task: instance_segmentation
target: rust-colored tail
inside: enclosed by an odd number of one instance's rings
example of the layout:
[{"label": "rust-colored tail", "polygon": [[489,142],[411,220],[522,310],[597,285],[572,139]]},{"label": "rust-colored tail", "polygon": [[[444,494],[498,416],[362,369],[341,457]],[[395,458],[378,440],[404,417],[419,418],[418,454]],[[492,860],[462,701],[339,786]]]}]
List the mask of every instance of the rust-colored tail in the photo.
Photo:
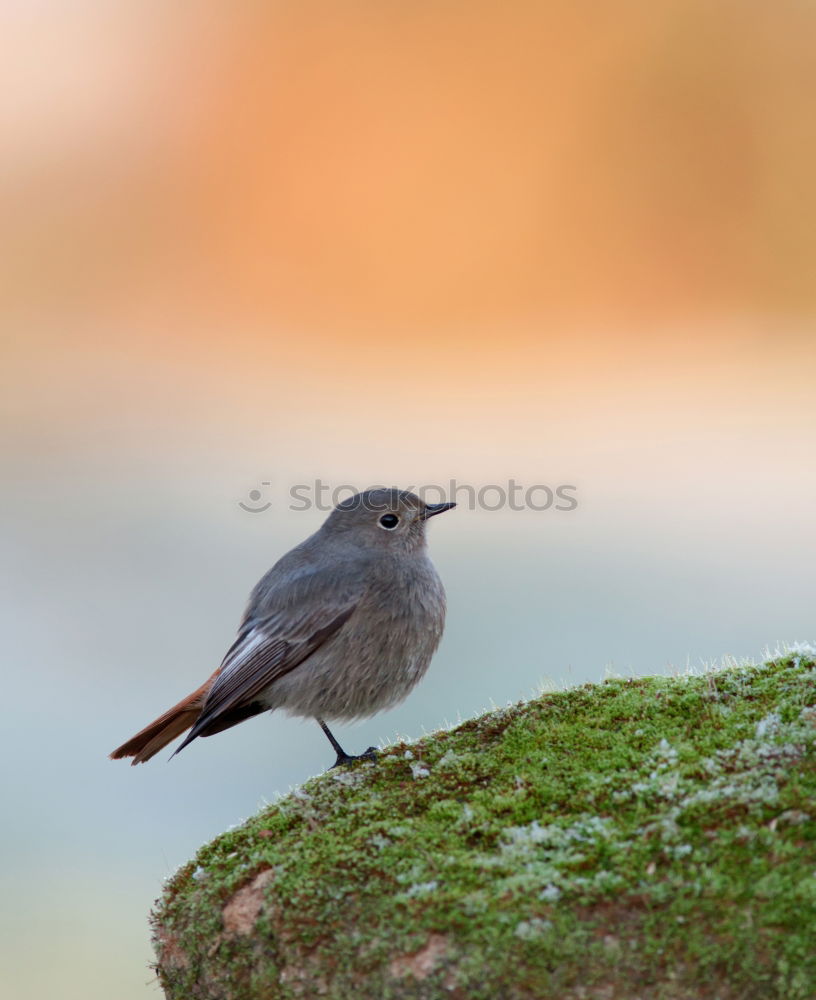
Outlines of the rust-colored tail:
[{"label": "rust-colored tail", "polygon": [[164,713],[110,754],[111,759],[133,757],[132,765],[147,761],[169,743],[192,726],[199,716],[208,691],[214,679],[212,676],[199,688]]}]

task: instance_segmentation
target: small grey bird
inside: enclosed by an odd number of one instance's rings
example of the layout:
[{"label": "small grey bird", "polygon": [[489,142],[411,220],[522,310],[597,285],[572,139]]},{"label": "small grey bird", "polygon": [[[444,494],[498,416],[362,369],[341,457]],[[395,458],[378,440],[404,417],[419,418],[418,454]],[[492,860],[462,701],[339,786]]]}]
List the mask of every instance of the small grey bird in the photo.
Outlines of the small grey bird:
[{"label": "small grey bird", "polygon": [[294,715],[316,718],[338,756],[334,767],[359,759],[377,759],[373,746],[357,757],[346,754],[324,721],[365,718],[402,701],[425,673],[443,632],[446,593],[426,550],[425,523],[431,517],[456,506],[450,502],[427,504],[412,492],[374,488],[339,503],[316,533],[282,557],[253,589],[236,640],[213,675],[203,685],[111,753],[111,758],[133,757],[132,765],[146,761],[183,732],[191,730],[175,754],[199,736],[211,736],[264,711],[282,708]]}]

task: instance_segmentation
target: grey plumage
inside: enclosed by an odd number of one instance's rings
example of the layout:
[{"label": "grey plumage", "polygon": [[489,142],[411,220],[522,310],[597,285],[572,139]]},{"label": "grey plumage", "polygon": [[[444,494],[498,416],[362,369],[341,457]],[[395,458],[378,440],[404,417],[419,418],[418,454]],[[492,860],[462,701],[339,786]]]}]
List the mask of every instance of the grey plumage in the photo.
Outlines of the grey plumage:
[{"label": "grey plumage", "polygon": [[[361,719],[400,702],[423,676],[442,635],[445,616],[445,591],[427,552],[425,528],[428,517],[454,506],[450,504],[427,505],[413,492],[379,489],[356,495],[336,507],[318,531],[281,558],[253,589],[237,638],[208,684],[190,696],[198,710],[192,729],[176,753],[199,736],[210,736],[264,710],[282,708],[290,714],[317,718],[338,752],[338,762],[349,760],[321,721]],[[150,739],[150,755],[157,750],[157,720],[112,755],[147,759],[137,739],[143,734]],[[175,707],[190,713],[190,702],[186,700]]]}]

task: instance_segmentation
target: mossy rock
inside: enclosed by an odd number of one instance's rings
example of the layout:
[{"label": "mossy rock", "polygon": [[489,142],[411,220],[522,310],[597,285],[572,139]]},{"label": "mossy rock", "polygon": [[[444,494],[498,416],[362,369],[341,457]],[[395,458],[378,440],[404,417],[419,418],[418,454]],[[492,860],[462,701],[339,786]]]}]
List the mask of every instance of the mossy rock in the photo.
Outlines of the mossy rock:
[{"label": "mossy rock", "polygon": [[276,998],[518,1000],[529,998],[803,1000],[816,997],[816,679],[812,651],[805,649],[760,665],[671,678],[618,679],[542,696],[382,753],[380,760],[318,777],[207,846],[169,881],[153,917],[160,980],[168,997],[180,1000],[272,1000]]}]

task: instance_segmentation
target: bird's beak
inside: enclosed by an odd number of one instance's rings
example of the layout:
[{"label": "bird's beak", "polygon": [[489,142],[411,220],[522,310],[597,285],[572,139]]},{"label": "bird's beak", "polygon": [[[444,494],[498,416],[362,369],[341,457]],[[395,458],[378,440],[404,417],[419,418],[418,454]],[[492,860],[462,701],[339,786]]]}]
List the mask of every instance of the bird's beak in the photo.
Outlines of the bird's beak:
[{"label": "bird's beak", "polygon": [[421,519],[424,520],[453,508],[456,506],[456,502],[441,502],[443,503],[431,504],[427,504],[424,509],[421,515]]}]

